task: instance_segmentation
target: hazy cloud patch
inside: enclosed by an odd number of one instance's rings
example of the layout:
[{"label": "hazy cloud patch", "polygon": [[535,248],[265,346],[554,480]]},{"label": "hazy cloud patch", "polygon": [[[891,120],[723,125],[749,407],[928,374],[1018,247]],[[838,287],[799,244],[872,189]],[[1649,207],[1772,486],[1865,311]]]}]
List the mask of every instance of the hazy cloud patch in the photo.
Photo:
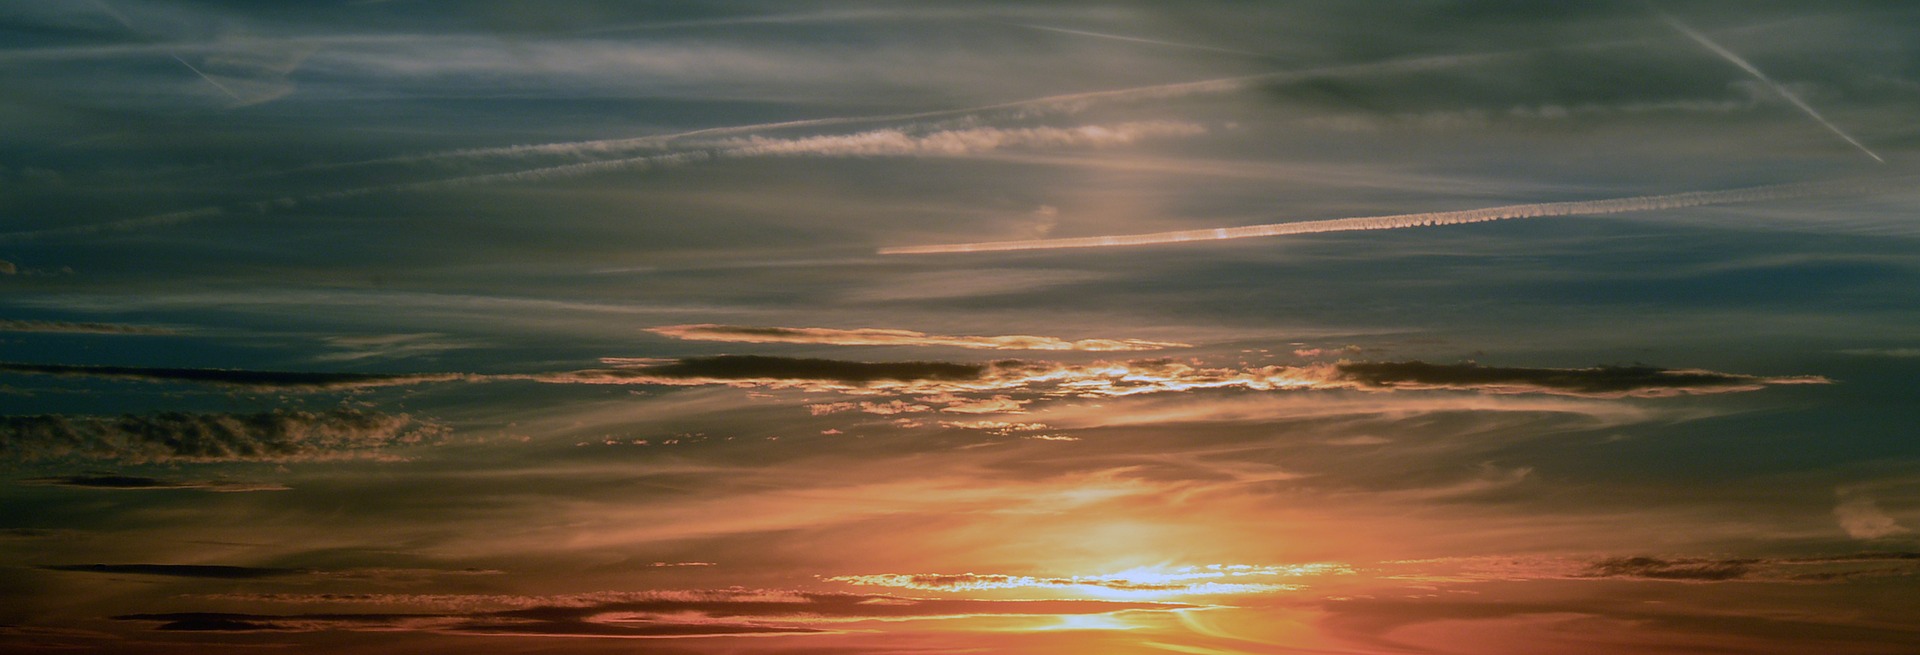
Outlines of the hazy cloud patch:
[{"label": "hazy cloud patch", "polygon": [[15,461],[49,459],[109,460],[127,463],[172,462],[278,462],[388,457],[383,449],[408,447],[437,441],[447,433],[447,427],[403,414],[388,414],[351,409],[336,409],[320,412],[281,410],[249,414],[234,413],[196,414],[174,412],[113,417],[64,415],[0,416],[0,459]]},{"label": "hazy cloud patch", "polygon": [[164,335],[177,335],[179,331],[169,328],[153,326],[90,322],[48,321],[0,319],[0,332],[30,332],[88,334]]}]

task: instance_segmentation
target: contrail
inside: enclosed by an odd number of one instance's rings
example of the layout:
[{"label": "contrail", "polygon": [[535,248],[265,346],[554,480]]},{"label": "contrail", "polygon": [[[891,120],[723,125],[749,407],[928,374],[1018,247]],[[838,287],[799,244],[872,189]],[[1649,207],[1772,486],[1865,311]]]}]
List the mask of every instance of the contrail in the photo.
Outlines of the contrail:
[{"label": "contrail", "polygon": [[[1131,143],[1142,139],[1189,136],[1205,133],[1207,128],[1198,124],[1167,121],[1145,121],[1069,128],[978,128],[915,133],[889,129],[795,139],[739,138],[709,143],[696,150],[602,160],[425,181],[358,187],[299,196],[289,196],[231,205],[230,209],[264,212],[311,202],[341,200],[377,194],[432,191],[493,184],[526,182],[581,176],[612,171],[668,168],[717,159],[801,156],[842,157],[915,156],[966,156],[1008,148],[1049,147],[1093,147]],[[87,234],[185,222],[202,218],[229,215],[226,207],[204,207],[198,209],[103,223],[0,234],[0,243],[63,235]]]},{"label": "contrail", "polygon": [[1772,79],[1745,59],[1710,39],[1672,15],[1660,13],[1661,18],[1670,26],[1717,55],[1740,68],[1788,101],[1830,131],[1878,162],[1885,163],[1884,159],[1835,125],[1799,97]]},{"label": "contrail", "polygon": [[[697,137],[727,136],[795,128],[884,123],[965,117],[998,111],[1073,110],[1097,102],[1130,99],[1169,98],[1205,93],[1222,93],[1240,90],[1257,83],[1333,75],[1422,71],[1524,54],[1535,50],[1520,50],[1426,56],[1253,74],[1192,81],[1044,96],[977,106],[891,114],[829,117],[716,127],[638,137],[462,149],[312,166],[289,172],[321,170],[370,165],[534,156],[581,156],[614,155],[633,150],[666,148],[679,141]],[[1618,44],[1600,44],[1583,47],[1610,47]]]},{"label": "contrail", "polygon": [[1096,32],[1055,27],[1033,24],[1014,24],[1015,26],[1030,29],[1097,38],[1154,45],[1179,48],[1217,52],[1263,58],[1273,58],[1271,54],[1194,44],[1168,41]]},{"label": "contrail", "polygon": [[207,82],[235,100],[241,102],[245,102],[245,100],[217,81],[189,63],[184,59],[175,54],[169,53],[171,57],[191,70]]},{"label": "contrail", "polygon": [[1611,214],[1854,193],[1871,193],[1891,188],[1912,189],[1914,178],[1901,178],[1783,184],[1735,189],[1609,199],[1513,205],[1467,210],[1347,218],[1140,234],[951,244],[879,248],[880,255],[898,255],[1134,246],[1330,232],[1411,228],[1554,216]]}]

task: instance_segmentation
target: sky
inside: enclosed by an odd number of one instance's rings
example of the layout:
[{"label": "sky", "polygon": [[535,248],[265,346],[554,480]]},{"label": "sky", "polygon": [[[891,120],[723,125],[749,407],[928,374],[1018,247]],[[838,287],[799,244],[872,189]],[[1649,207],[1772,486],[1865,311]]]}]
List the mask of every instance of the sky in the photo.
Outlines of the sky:
[{"label": "sky", "polygon": [[1905,2],[1406,0],[1147,3],[377,0],[299,3],[90,0],[0,6],[0,651],[221,653],[1136,654],[1914,653],[1919,645],[1920,439],[1920,8]]}]

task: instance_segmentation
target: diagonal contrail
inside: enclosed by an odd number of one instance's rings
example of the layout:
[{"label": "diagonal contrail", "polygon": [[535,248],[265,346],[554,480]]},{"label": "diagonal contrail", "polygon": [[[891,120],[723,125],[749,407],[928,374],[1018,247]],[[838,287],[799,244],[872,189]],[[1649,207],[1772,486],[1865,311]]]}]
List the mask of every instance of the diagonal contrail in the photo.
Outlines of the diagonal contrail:
[{"label": "diagonal contrail", "polygon": [[176,54],[169,53],[171,57],[198,75],[204,80],[235,100],[241,102],[245,102],[245,100],[211,77]]},{"label": "diagonal contrail", "polygon": [[1556,216],[1609,214],[1854,193],[1872,193],[1890,189],[1910,189],[1916,180],[1910,177],[1801,183],[1596,200],[1511,205],[1478,209],[1292,222],[1248,226],[1136,234],[880,248],[877,252],[882,255],[899,255],[1135,246],[1330,232],[1410,228]]},{"label": "diagonal contrail", "polygon": [[1788,101],[1830,131],[1878,162],[1885,163],[1884,159],[1835,125],[1802,99],[1772,79],[1763,72],[1739,55],[1726,48],[1669,14],[1661,13],[1661,18],[1670,26],[1715,54],[1735,65]]}]

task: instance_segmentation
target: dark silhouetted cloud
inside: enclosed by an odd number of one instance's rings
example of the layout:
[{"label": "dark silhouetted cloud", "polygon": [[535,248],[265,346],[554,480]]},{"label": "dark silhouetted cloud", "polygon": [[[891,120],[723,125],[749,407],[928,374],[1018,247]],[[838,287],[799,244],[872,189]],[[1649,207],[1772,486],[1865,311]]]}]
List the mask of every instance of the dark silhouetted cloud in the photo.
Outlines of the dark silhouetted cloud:
[{"label": "dark silhouetted cloud", "polygon": [[816,626],[823,621],[925,618],[990,615],[1020,616],[1101,614],[1124,611],[1167,611],[1197,607],[1178,603],[1072,600],[921,599],[882,595],[731,589],[702,591],[612,592],[563,596],[354,595],[227,595],[223,599],[302,604],[371,604],[401,607],[443,607],[443,611],[284,614],[189,612],[132,614],[111,617],[117,620],[157,622],[159,630],[215,632],[310,631],[412,631],[467,634],[572,637],[634,638],[823,633],[832,631]]},{"label": "dark silhouetted cloud", "polygon": [[1646,557],[1626,557],[1600,560],[1589,565],[1584,577],[1624,577],[1669,580],[1720,581],[1743,578],[1754,572],[1761,560],[1705,560],[1693,559],[1671,560]]},{"label": "dark silhouetted cloud", "polygon": [[805,380],[860,384],[886,380],[897,381],[956,381],[978,379],[987,369],[986,365],[927,361],[891,362],[872,362],[746,355],[684,358],[671,363],[631,368],[574,372],[556,381],[589,381],[596,376],[611,381],[625,378],[700,381],[776,380]]},{"label": "dark silhouetted cloud", "polygon": [[977,349],[1068,351],[1137,351],[1184,347],[1188,344],[1130,339],[1096,339],[1068,340],[1052,337],[1023,335],[975,336],[936,335],[908,330],[873,328],[841,329],[809,327],[758,327],[709,324],[693,324],[648,328],[650,332],[684,340],[748,343],[791,343],[852,346],[938,346]]},{"label": "dark silhouetted cloud", "polygon": [[55,571],[147,575],[173,577],[216,579],[253,579],[298,575],[308,573],[298,569],[251,567],[241,566],[162,564],[80,564],[76,565],[45,565],[38,568]]},{"label": "dark silhouetted cloud", "polygon": [[1421,389],[1425,388],[1470,389],[1502,393],[1548,393],[1601,396],[1636,396],[1640,397],[1755,390],[1768,385],[1789,384],[1825,384],[1827,379],[1814,376],[1771,378],[1692,369],[1667,369],[1645,366],[1608,366],[1575,369],[1492,367],[1472,363],[1436,364],[1418,361],[1400,362],[1343,362],[1336,367],[1344,377],[1367,387]]},{"label": "dark silhouetted cloud", "polygon": [[462,380],[473,376],[448,373],[424,374],[380,374],[267,371],[217,369],[104,366],[86,366],[47,364],[0,363],[0,373],[12,373],[116,379],[149,382],[177,382],[211,384],[254,389],[295,390],[335,390]]},{"label": "dark silhouetted cloud", "polygon": [[170,462],[290,461],[381,457],[382,449],[411,446],[432,442],[446,434],[446,427],[402,414],[397,415],[351,409],[336,409],[320,412],[277,410],[260,413],[187,414],[175,412],[114,417],[50,415],[0,417],[0,460],[29,460],[65,458],[120,461],[129,463]]},{"label": "dark silhouetted cloud", "polygon": [[255,483],[219,480],[170,480],[139,476],[102,474],[98,475],[72,475],[32,478],[21,481],[27,484],[113,490],[160,490],[183,489],[223,492],[280,491],[290,489],[283,485],[268,483]]}]

